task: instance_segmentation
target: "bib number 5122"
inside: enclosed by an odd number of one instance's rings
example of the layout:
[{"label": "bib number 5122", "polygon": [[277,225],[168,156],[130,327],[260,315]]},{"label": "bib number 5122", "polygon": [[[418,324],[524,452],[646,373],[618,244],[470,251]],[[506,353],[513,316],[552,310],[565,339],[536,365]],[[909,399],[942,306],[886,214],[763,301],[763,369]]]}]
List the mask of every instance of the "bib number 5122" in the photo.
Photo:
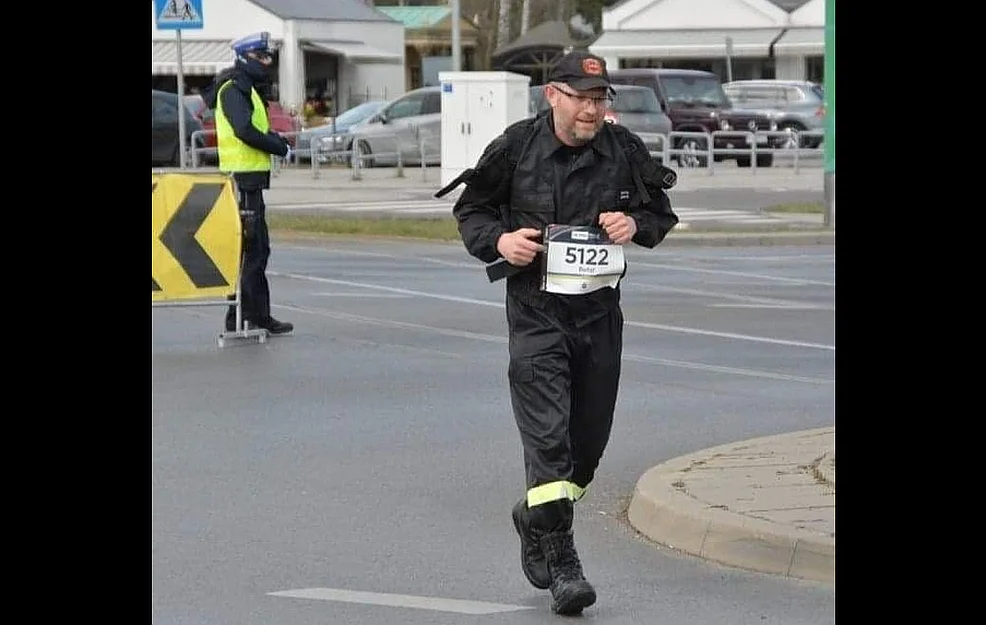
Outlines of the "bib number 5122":
[{"label": "bib number 5122", "polygon": [[590,265],[603,266],[609,265],[608,257],[609,253],[608,249],[587,248],[579,246],[567,246],[565,253],[565,262],[568,264]]}]

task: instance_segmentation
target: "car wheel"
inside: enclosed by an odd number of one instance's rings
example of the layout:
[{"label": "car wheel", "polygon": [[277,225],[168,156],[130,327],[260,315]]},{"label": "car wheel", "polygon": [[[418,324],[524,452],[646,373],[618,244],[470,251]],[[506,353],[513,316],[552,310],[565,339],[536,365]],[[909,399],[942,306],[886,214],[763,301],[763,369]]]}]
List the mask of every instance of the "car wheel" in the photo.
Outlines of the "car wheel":
[{"label": "car wheel", "polygon": [[681,167],[706,167],[708,163],[706,140],[690,137],[687,137],[676,140],[675,148],[685,152],[678,153],[675,157]]},{"label": "car wheel", "polygon": [[806,137],[795,137],[795,133],[799,133],[806,130],[798,124],[790,123],[780,125],[779,130],[784,131],[788,131],[791,133],[780,142],[777,146],[779,149],[790,150],[796,149],[800,143],[800,148],[807,148],[813,139]]},{"label": "car wheel", "polygon": [[363,156],[362,163],[362,167],[366,168],[370,168],[374,167],[374,160],[372,157],[372,151],[368,142],[364,140],[359,140],[359,153]]}]

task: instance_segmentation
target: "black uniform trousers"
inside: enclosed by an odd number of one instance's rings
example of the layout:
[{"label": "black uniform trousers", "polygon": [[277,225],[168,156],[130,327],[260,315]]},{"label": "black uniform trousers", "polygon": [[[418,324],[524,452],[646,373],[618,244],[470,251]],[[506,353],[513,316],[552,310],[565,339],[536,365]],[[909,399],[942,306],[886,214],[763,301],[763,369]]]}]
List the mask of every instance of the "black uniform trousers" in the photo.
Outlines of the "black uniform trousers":
[{"label": "black uniform trousers", "polygon": [[623,316],[618,300],[586,317],[583,311],[562,305],[560,301],[549,298],[538,303],[507,290],[506,307],[509,335],[509,358],[508,374],[512,406],[523,447],[528,491],[527,498],[532,525],[546,531],[564,531],[571,528],[574,502],[580,498],[591,481],[610,436],[621,371]]},{"label": "black uniform trousers", "polygon": [[[239,190],[239,206],[243,235],[241,282],[241,294],[244,320],[249,321],[253,327],[268,325],[270,318],[270,291],[266,272],[271,250],[269,234],[266,218],[266,209],[262,189]],[[235,320],[235,307],[230,306],[227,313],[227,320]]]}]

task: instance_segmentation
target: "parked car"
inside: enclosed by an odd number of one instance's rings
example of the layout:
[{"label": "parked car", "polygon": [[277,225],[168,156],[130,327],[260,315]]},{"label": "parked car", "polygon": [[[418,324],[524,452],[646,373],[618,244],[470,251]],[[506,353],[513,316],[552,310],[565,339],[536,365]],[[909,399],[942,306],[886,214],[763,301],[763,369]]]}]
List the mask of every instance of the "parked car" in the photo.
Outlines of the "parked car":
[{"label": "parked car", "polygon": [[[348,149],[352,139],[350,135],[352,128],[378,113],[388,102],[384,100],[371,100],[350,108],[340,114],[330,122],[326,124],[302,130],[297,137],[296,149],[299,161],[309,161],[313,144],[318,151],[318,142],[322,141],[327,138],[332,138],[331,145],[324,145],[323,150],[332,151],[340,151]],[[324,162],[329,158],[321,155],[320,162]]]},{"label": "parked car", "polygon": [[[718,130],[753,131],[774,131],[778,125],[764,113],[735,108],[723,90],[721,82],[716,74],[704,71],[666,68],[627,68],[610,70],[611,83],[644,86],[653,90],[663,110],[672,121],[674,131],[711,133]],[[681,166],[705,166],[707,162],[707,139],[700,137],[676,137],[672,147],[688,151],[674,157]],[[746,138],[738,136],[719,136],[714,139],[714,148],[748,148]],[[735,159],[740,167],[748,167],[751,163],[751,156],[716,154],[715,160]],[[757,166],[772,166],[773,154],[757,154]],[[779,138],[773,141],[766,137],[757,137],[758,145],[770,146],[781,145],[784,141]]]},{"label": "parked car", "polygon": [[202,128],[201,124],[186,107],[181,105],[176,94],[152,89],[152,167],[180,167],[179,112],[184,115],[185,147],[189,148],[192,143],[192,134]]},{"label": "parked car", "polygon": [[[652,135],[662,135],[666,141],[672,128],[671,119],[662,111],[656,96],[652,90],[642,86],[622,85],[613,85],[615,93],[614,102],[605,115],[606,122],[620,124],[640,135],[648,149],[654,153],[662,150],[661,140]],[[530,106],[529,111],[532,116],[547,109],[549,105],[544,95],[544,86],[530,87]]]},{"label": "parked car", "polygon": [[[775,79],[733,81],[723,84],[723,90],[735,106],[742,109],[755,110],[764,114],[776,123],[779,130],[810,131],[824,131],[825,114],[824,93],[822,86],[809,81],[780,80]],[[799,142],[802,147],[816,148],[822,144],[822,137],[801,137]],[[783,147],[795,147],[793,136]]]},{"label": "parked car", "polygon": [[358,141],[360,153],[367,156],[361,163],[366,167],[377,165],[394,165],[397,161],[397,151],[400,150],[403,165],[421,165],[421,152],[420,141],[424,142],[425,164],[430,165],[441,165],[441,88],[437,85],[418,88],[407,92],[387,104],[378,112],[352,128],[352,138],[346,149],[352,149],[353,141]]},{"label": "parked car", "polygon": [[[272,130],[285,135],[286,139],[293,149],[296,142],[296,134],[300,129],[300,121],[297,116],[288,112],[276,101],[269,101],[268,106],[268,115]],[[207,107],[201,95],[191,94],[185,96],[186,106],[192,109],[194,116],[199,119],[204,130],[208,131],[205,135],[205,146],[214,148],[218,145],[215,130],[215,111]]]}]

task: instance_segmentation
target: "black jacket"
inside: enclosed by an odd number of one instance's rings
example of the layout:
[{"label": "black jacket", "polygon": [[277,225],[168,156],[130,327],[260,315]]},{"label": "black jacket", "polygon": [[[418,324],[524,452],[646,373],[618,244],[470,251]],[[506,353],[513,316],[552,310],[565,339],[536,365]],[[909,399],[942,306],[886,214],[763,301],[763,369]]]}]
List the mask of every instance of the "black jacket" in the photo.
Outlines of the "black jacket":
[{"label": "black jacket", "polygon": [[[498,260],[496,242],[501,234],[523,227],[541,228],[550,223],[577,225],[598,225],[599,212],[617,210],[625,212],[634,218],[638,229],[632,241],[647,248],[654,248],[679,221],[661,185],[645,181],[651,202],[643,202],[624,151],[616,136],[617,129],[605,124],[593,140],[583,149],[574,151],[560,142],[554,133],[551,114],[539,118],[522,131],[525,135],[509,188],[500,184],[503,175],[509,175],[506,171],[513,138],[509,129],[491,142],[480,160],[492,164],[473,178],[458,200],[453,210],[464,243],[469,253],[487,263]],[[637,136],[627,132],[635,150],[647,150]]]},{"label": "black jacket", "polygon": [[[287,154],[288,144],[281,136],[269,129],[266,135],[257,130],[252,124],[253,106],[251,91],[255,86],[254,81],[243,71],[234,67],[232,71],[222,73],[217,77],[214,89],[206,97],[206,105],[215,109],[217,104],[221,104],[223,112],[232,127],[237,138],[252,147],[274,155],[283,156]],[[242,190],[269,189],[270,174],[266,172],[245,172],[233,174],[237,184]],[[215,99],[220,87],[230,78],[234,83],[221,93],[221,103],[217,103]]]}]

